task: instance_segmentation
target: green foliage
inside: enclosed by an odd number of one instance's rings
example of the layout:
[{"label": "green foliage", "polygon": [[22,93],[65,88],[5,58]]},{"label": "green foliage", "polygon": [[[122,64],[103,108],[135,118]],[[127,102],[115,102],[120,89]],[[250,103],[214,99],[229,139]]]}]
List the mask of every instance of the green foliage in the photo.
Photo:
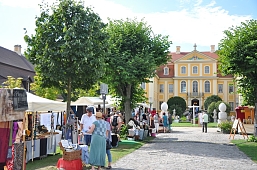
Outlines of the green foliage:
[{"label": "green foliage", "polygon": [[226,121],[219,123],[218,126],[222,131],[230,131],[232,127],[233,123],[234,122],[228,121],[226,119]]},{"label": "green foliage", "polygon": [[227,103],[223,101],[220,101],[216,102],[212,102],[209,106],[207,110],[208,113],[210,114],[214,113],[213,112],[215,108],[217,113],[220,111],[219,108],[220,103],[224,103],[226,106],[226,111],[224,111],[228,114],[226,115],[229,115],[231,110],[231,106]]},{"label": "green foliage", "polygon": [[125,139],[128,134],[128,129],[127,125],[124,125],[124,123],[121,127],[120,133],[120,137],[124,139]]},{"label": "green foliage", "polygon": [[185,112],[186,108],[186,102],[183,98],[178,96],[173,96],[175,97],[172,97],[167,101],[168,107],[169,112],[172,114],[174,109],[176,110],[176,115],[180,115],[178,116],[182,117],[182,114]]},{"label": "green foliage", "polygon": [[110,20],[106,31],[109,35],[108,43],[109,47],[108,55],[109,55],[107,63],[106,71],[106,75],[103,79],[103,82],[109,85],[109,86],[113,91],[114,96],[121,97],[121,106],[125,111],[125,116],[127,121],[131,116],[131,108],[135,107],[136,103],[145,101],[143,88],[141,90],[140,84],[143,82],[149,82],[149,78],[155,76],[155,71],[160,65],[165,64],[169,61],[167,54],[171,43],[172,42],[168,41],[168,36],[154,35],[152,29],[145,22],[141,21],[126,19],[128,20],[116,20],[112,21]]},{"label": "green foliage", "polygon": [[227,30],[224,31],[225,37],[220,41],[219,46],[219,63],[220,61],[219,70],[225,75],[231,74],[235,76],[238,84],[238,92],[242,94],[245,102],[249,105],[254,105],[257,100],[257,71],[256,67],[257,63],[257,20],[251,20],[244,22],[242,22],[240,26],[233,26]]},{"label": "green foliage", "polygon": [[247,140],[249,142],[257,142],[257,138],[255,136],[251,135],[250,135]]},{"label": "green foliage", "polygon": [[22,79],[24,78],[17,78],[17,79],[11,76],[7,76],[7,79],[4,83],[3,81],[4,87],[5,88],[11,88],[9,89],[18,88],[22,88]]},{"label": "green foliage", "polygon": [[102,22],[100,17],[89,8],[84,8],[83,3],[72,0],[59,0],[57,4],[50,6],[47,4],[40,5],[41,13],[36,19],[36,24],[35,35],[30,36],[26,35],[24,38],[28,46],[25,56],[36,66],[35,68],[37,72],[42,78],[42,87],[48,87],[50,88],[55,87],[64,91],[67,95],[67,110],[70,109],[71,94],[74,93],[75,89],[80,89],[89,90],[104,74],[104,68],[106,61],[107,44],[106,39],[108,38],[106,33],[102,30],[107,26]]},{"label": "green foliage", "polygon": [[187,118],[184,116],[183,116],[179,119],[182,121],[187,121]]},{"label": "green foliage", "polygon": [[[212,102],[216,102],[221,101],[223,100],[217,95],[212,95],[208,97],[207,97],[204,103],[204,107],[206,111],[207,110],[209,106]],[[209,112],[207,113],[211,113],[213,112]]]}]

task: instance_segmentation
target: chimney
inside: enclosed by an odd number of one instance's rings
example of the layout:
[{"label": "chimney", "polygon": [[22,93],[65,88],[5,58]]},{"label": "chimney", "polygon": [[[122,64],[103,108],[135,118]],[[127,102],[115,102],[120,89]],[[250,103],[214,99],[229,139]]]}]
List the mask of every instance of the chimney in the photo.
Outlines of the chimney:
[{"label": "chimney", "polygon": [[176,54],[180,54],[180,46],[176,46]]},{"label": "chimney", "polygon": [[14,52],[15,52],[20,55],[21,55],[21,45],[15,45],[14,48]]},{"label": "chimney", "polygon": [[214,53],[215,51],[215,45],[211,45],[211,51],[209,52]]}]

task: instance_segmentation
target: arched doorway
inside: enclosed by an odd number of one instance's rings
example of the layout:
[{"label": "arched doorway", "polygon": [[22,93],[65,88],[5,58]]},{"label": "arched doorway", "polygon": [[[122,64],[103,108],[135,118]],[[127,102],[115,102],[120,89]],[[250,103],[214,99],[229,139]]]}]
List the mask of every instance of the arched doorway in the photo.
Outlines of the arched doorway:
[{"label": "arched doorway", "polygon": [[[191,106],[199,106],[199,100],[195,98],[196,99],[191,100]],[[196,114],[199,112],[200,108],[201,107],[195,107],[195,109],[194,110]]]}]

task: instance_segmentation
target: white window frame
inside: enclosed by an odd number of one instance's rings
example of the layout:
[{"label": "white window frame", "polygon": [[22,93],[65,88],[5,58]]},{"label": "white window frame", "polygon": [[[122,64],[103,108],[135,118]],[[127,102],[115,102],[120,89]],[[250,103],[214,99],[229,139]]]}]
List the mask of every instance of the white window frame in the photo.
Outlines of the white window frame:
[{"label": "white window frame", "polygon": [[209,66],[205,66],[204,68],[205,74],[209,74],[210,72],[210,67]]},{"label": "white window frame", "polygon": [[[186,93],[186,81],[181,81],[180,88],[181,86],[181,93]],[[182,87],[185,86],[184,88]],[[183,84],[182,85],[182,83],[183,83]]]},{"label": "white window frame", "polygon": [[164,75],[169,75],[169,69],[166,65],[166,67],[164,67]]},{"label": "white window frame", "polygon": [[[218,93],[223,93],[223,84],[218,84]],[[221,90],[220,92],[220,88],[221,86]]]},{"label": "white window frame", "polygon": [[160,93],[164,93],[164,84],[160,84],[159,87],[159,91]]},{"label": "white window frame", "polygon": [[[211,88],[210,90],[211,84],[210,86],[210,81],[205,81],[204,85],[205,93],[210,93],[211,91],[210,92]],[[208,84],[208,88],[207,86]]]},{"label": "white window frame", "polygon": [[194,74],[198,74],[198,67],[197,66],[193,66],[192,70],[193,68],[192,73]]},{"label": "white window frame", "polygon": [[229,102],[230,108],[231,106],[231,111],[234,111],[234,102]]},{"label": "white window frame", "polygon": [[174,85],[173,84],[169,84],[169,85],[168,89],[169,87],[168,91],[169,93],[173,93],[174,91]]},{"label": "white window frame", "polygon": [[[192,91],[195,93],[198,92],[198,82],[197,81],[193,81],[193,87]],[[196,86],[196,87],[195,88],[195,86]]]},{"label": "white window frame", "polygon": [[234,91],[234,85],[233,84],[229,84],[229,93],[233,93]]},{"label": "white window frame", "polygon": [[181,74],[186,74],[186,68],[187,67],[183,66],[181,68]]}]

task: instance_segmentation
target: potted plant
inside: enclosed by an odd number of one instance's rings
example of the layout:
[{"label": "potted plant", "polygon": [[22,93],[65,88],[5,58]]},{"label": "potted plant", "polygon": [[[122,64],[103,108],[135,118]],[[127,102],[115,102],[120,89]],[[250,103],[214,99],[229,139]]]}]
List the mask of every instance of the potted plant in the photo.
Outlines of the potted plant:
[{"label": "potted plant", "polygon": [[219,123],[218,126],[221,130],[222,134],[223,133],[229,134],[232,128],[233,122],[229,121],[226,120],[226,121]]}]

